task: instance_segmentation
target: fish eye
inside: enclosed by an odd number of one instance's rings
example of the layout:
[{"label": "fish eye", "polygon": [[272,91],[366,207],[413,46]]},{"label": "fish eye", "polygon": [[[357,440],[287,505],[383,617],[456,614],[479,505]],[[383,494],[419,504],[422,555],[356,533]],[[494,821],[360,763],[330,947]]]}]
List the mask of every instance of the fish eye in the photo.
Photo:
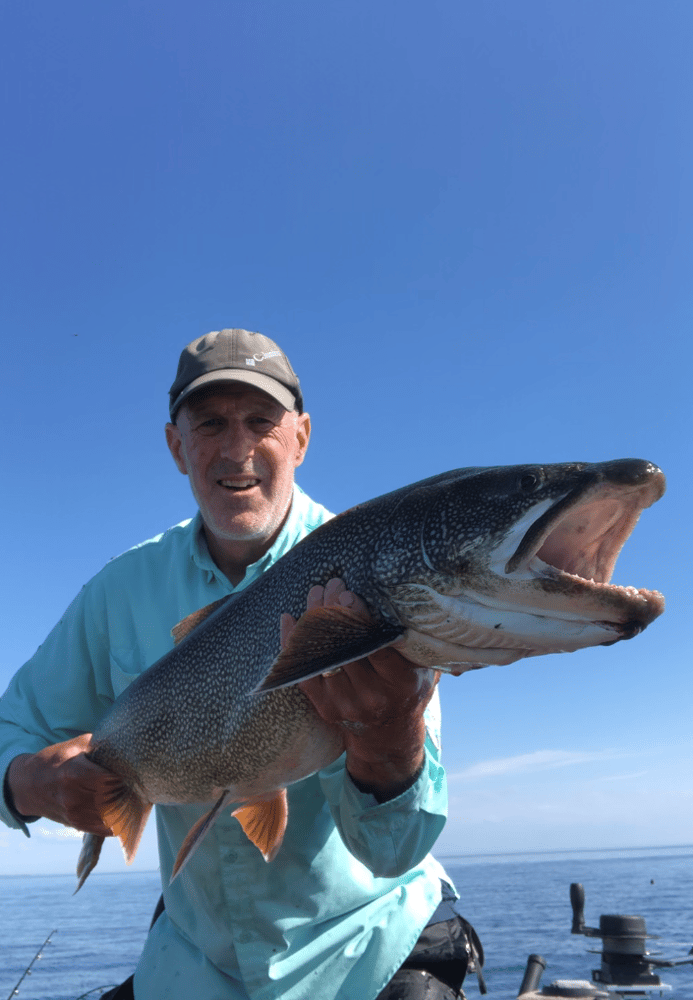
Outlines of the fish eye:
[{"label": "fish eye", "polygon": [[539,485],[540,481],[538,476],[532,473],[524,473],[519,480],[519,486],[520,490],[527,493],[531,492]]}]

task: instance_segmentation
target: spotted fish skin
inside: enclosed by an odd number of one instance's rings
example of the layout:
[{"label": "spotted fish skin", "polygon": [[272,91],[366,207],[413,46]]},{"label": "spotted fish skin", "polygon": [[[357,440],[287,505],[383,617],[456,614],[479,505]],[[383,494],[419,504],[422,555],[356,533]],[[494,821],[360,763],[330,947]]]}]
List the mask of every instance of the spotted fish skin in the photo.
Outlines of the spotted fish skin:
[{"label": "spotted fish skin", "polygon": [[[663,610],[661,594],[609,585],[615,557],[642,510],[663,495],[665,479],[657,467],[643,460],[625,459],[608,462],[459,469],[416,483],[350,509],[312,532],[243,593],[223,601],[170,652],[135,680],[115,702],[93,735],[89,757],[118,776],[112,799],[101,815],[119,835],[131,861],[152,803],[264,802],[281,793],[286,786],[333,762],[344,749],[340,729],[321,721],[296,683],[392,644],[414,662],[458,673],[491,663],[504,664],[523,657],[611,643],[638,633]],[[304,612],[309,589],[337,577],[366,602],[373,620],[367,624],[344,608]],[[285,650],[280,651],[279,620],[284,611],[300,619]],[[82,882],[93,857],[95,837],[85,843]]]}]

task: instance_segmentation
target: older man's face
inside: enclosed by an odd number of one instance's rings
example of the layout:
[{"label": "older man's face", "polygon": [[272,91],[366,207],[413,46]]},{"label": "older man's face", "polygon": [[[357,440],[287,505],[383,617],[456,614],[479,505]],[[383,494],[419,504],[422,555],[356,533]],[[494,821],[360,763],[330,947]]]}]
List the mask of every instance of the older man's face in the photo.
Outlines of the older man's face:
[{"label": "older man's face", "polygon": [[309,415],[286,411],[262,391],[231,384],[227,386],[216,385],[206,392],[195,394],[181,406],[176,425],[167,424],[167,440],[178,469],[189,476],[192,490],[200,508],[212,554],[216,560],[215,544],[238,557],[254,561],[272,544],[287,514],[291,501],[295,468],[303,461],[310,433]]}]

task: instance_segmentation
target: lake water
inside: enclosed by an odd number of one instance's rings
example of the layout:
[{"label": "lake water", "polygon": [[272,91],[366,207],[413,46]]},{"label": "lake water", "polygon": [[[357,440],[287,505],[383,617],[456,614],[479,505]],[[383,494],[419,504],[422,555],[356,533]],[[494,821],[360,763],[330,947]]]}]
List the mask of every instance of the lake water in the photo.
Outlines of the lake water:
[{"label": "lake water", "polygon": [[[571,935],[570,882],[583,882],[586,896],[585,915],[587,925],[596,927],[601,913],[639,914],[646,918],[648,933],[660,935],[661,940],[649,942],[648,949],[668,957],[683,957],[693,945],[693,846],[615,851],[441,858],[461,894],[462,912],[476,926],[486,954],[485,975],[491,1000],[511,1000],[517,994],[529,953],[537,952],[548,961],[542,984],[558,979],[588,979],[601,960],[587,951],[601,942]],[[93,874],[82,891],[73,897],[73,876],[0,876],[0,1000],[8,999],[14,986],[49,933],[58,929],[18,991],[19,1000],[73,1000],[99,997],[102,988],[123,981],[134,969],[160,891],[158,873]],[[671,1000],[693,1000],[693,966],[660,970],[663,981],[672,985]],[[471,1000],[479,998],[475,976],[465,982],[465,991]]]}]

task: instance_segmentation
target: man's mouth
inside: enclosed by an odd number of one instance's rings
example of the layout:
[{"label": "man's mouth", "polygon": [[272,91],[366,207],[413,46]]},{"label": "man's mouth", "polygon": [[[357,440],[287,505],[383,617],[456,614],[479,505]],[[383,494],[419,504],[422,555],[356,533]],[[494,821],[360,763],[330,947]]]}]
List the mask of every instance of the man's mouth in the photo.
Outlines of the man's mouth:
[{"label": "man's mouth", "polygon": [[260,478],[253,476],[226,478],[217,480],[218,485],[230,490],[239,492],[251,489],[260,484]]}]

